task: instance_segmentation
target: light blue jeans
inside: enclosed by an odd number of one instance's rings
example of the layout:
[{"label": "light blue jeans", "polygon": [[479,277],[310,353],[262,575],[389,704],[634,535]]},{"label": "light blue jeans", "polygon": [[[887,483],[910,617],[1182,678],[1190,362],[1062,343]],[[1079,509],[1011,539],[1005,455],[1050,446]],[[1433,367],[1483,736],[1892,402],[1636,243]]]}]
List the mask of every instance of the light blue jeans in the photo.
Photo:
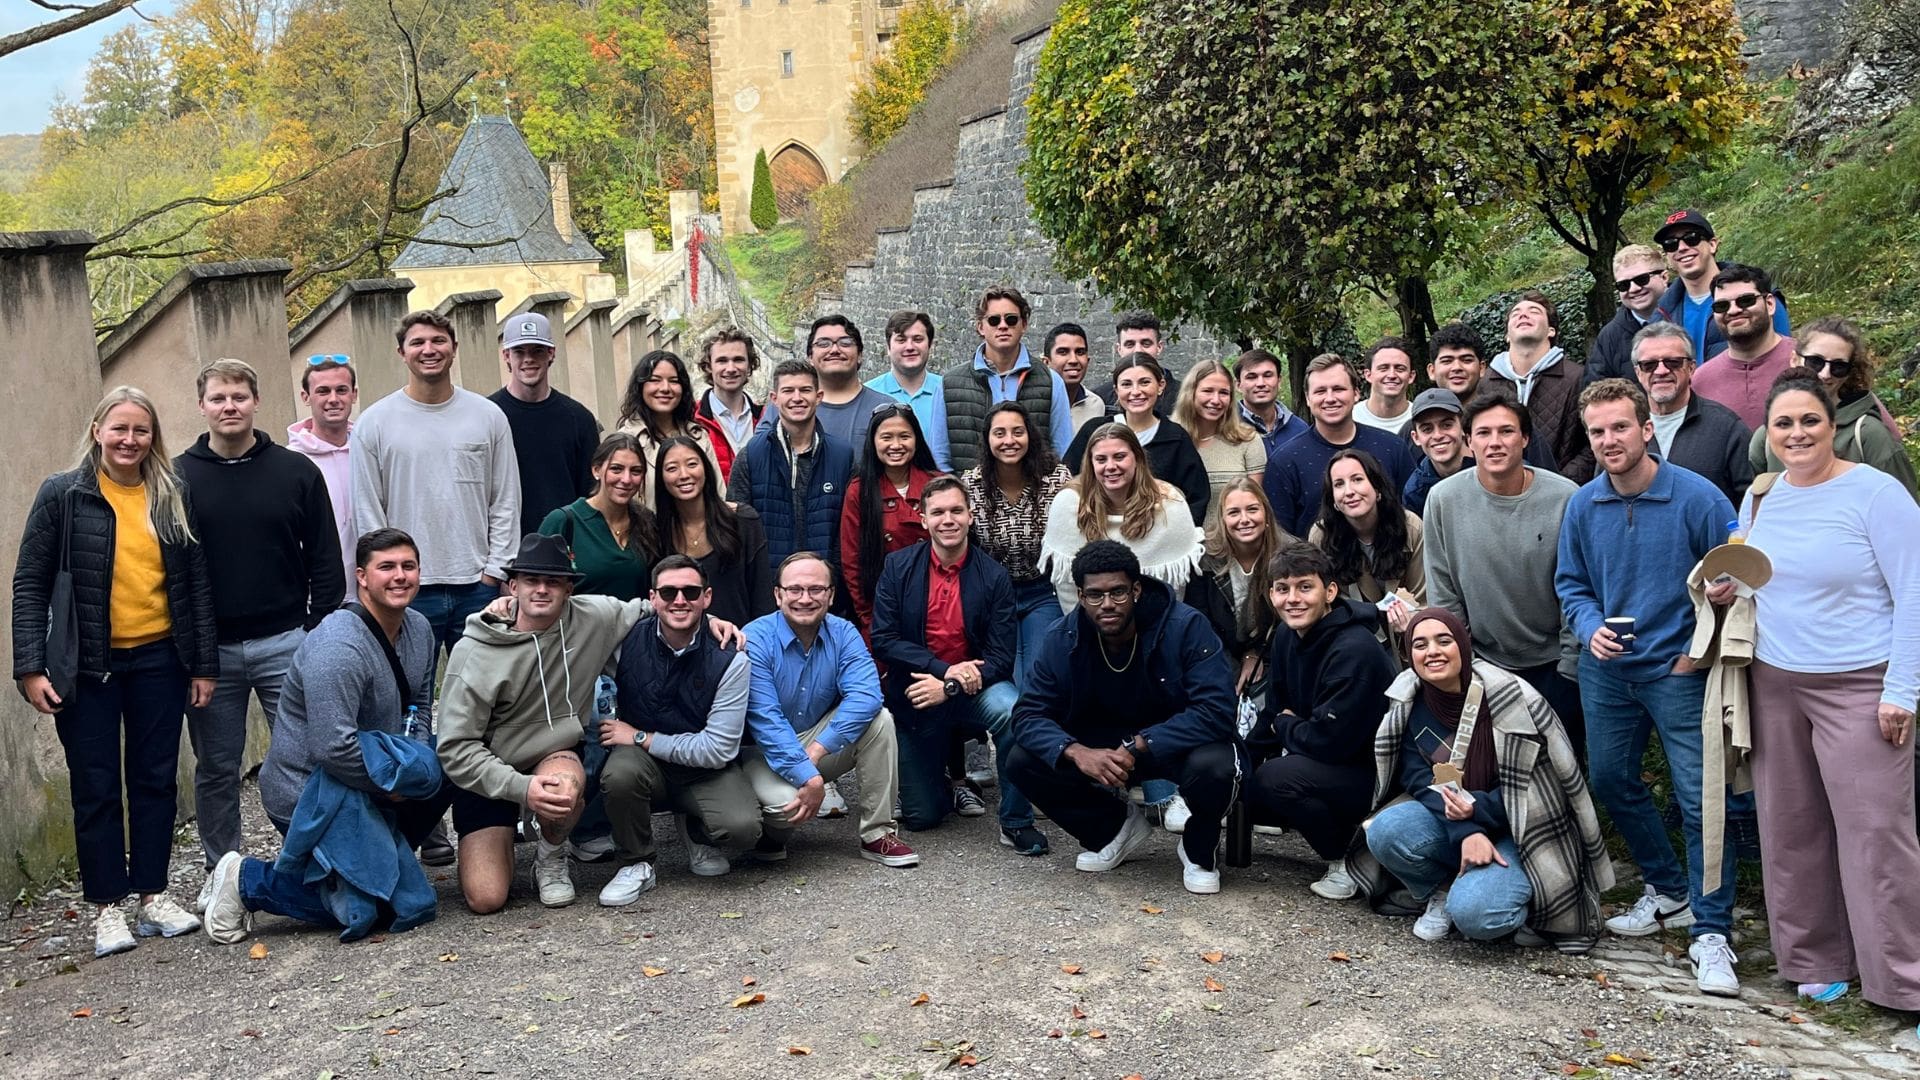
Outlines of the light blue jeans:
[{"label": "light blue jeans", "polygon": [[1379,812],[1365,832],[1368,848],[1383,867],[1400,879],[1417,898],[1425,900],[1441,887],[1448,888],[1446,910],[1455,927],[1470,940],[1491,941],[1510,936],[1526,923],[1533,891],[1511,836],[1495,842],[1495,850],[1508,863],[1504,867],[1495,861],[1459,874],[1460,856],[1437,815],[1419,802],[1403,802]]},{"label": "light blue jeans", "polygon": [[208,870],[227,852],[244,850],[240,799],[249,702],[256,696],[270,731],[275,721],[284,683],[294,657],[305,636],[305,630],[297,627],[274,635],[222,644],[218,648],[220,674],[207,706],[187,709],[187,731],[196,760],[194,781],[196,822]]}]

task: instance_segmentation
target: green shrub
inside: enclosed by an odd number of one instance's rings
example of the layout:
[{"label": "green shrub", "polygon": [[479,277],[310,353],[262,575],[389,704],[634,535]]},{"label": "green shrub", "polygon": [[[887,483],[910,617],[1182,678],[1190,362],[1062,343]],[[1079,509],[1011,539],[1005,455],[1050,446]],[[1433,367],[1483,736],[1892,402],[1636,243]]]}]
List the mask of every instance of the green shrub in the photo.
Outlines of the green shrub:
[{"label": "green shrub", "polygon": [[765,231],[771,229],[778,223],[779,217],[777,202],[771,178],[770,168],[765,151],[762,149],[756,153],[750,203],[749,220],[756,230]]},{"label": "green shrub", "polygon": [[967,26],[965,7],[937,0],[918,0],[902,12],[890,49],[873,64],[868,79],[853,90],[849,119],[854,133],[871,153],[877,149],[905,124],[915,107],[923,100],[928,86],[947,68],[960,48]]}]

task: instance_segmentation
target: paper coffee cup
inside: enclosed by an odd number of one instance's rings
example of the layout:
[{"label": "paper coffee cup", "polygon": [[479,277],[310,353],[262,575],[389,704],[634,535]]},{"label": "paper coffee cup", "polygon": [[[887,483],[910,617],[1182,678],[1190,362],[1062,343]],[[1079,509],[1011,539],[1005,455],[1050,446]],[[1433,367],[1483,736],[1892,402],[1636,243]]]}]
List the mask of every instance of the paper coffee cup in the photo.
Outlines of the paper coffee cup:
[{"label": "paper coffee cup", "polygon": [[1637,621],[1635,617],[1626,616],[1622,617],[1609,617],[1604,620],[1604,625],[1613,632],[1623,649],[1623,654],[1630,654],[1633,650],[1633,643],[1636,637],[1636,629]]}]

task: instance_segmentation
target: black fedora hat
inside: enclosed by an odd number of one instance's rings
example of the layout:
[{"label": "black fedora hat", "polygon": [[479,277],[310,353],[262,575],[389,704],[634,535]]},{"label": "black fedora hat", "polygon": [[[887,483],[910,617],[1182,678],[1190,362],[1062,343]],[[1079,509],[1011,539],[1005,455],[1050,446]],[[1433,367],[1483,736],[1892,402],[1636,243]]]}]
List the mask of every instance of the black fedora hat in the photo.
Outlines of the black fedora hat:
[{"label": "black fedora hat", "polygon": [[575,569],[571,552],[563,540],[557,536],[529,533],[522,538],[516,558],[503,568],[509,577],[525,574],[534,574],[578,581],[584,576]]}]

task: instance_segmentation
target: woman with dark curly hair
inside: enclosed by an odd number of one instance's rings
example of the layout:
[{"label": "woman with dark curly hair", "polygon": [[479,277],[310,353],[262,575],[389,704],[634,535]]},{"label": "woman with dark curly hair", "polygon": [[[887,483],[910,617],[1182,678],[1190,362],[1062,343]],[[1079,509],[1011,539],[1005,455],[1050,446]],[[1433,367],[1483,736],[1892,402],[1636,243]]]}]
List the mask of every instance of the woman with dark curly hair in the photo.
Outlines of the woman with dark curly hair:
[{"label": "woman with dark curly hair", "polygon": [[1393,645],[1388,636],[1404,632],[1409,617],[1426,603],[1422,526],[1419,517],[1402,508],[1395,484],[1390,483],[1378,461],[1367,451],[1344,448],[1330,459],[1322,493],[1320,516],[1309,533],[1308,541],[1328,552],[1344,595],[1377,605],[1402,589],[1413,596],[1415,604],[1391,603],[1383,609],[1384,640]]},{"label": "woman with dark curly hair", "polygon": [[[723,482],[730,472],[734,450],[716,421],[697,413],[688,368],[677,354],[667,350],[653,350],[642,357],[631,373],[615,429],[639,438],[643,460],[652,460],[663,443],[672,436],[684,436],[697,443]],[[644,488],[641,498],[650,505],[653,491]]]}]

